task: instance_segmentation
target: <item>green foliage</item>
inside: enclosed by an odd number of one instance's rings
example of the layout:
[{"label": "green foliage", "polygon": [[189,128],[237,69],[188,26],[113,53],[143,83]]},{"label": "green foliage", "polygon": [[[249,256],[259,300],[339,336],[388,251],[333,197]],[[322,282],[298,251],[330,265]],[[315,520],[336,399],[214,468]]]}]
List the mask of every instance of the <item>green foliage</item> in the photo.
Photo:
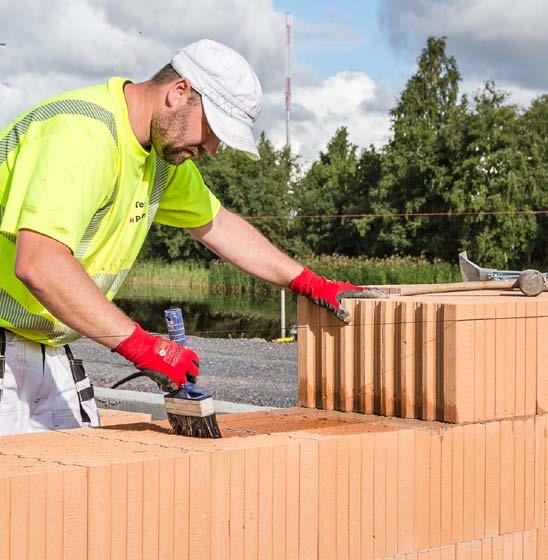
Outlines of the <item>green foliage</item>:
[{"label": "green foliage", "polygon": [[158,288],[172,288],[176,291],[182,289],[207,289],[209,281],[209,272],[205,266],[192,261],[175,261],[170,263],[157,259],[140,260],[133,266],[129,275],[124,284],[124,288],[138,289],[154,286]]},{"label": "green foliage", "polygon": [[385,259],[374,258],[368,259],[349,258],[341,255],[326,255],[305,260],[307,266],[326,277],[335,278],[361,285],[408,284],[416,284],[461,281],[460,272],[457,265],[439,261],[430,262],[423,258],[405,257],[392,257]]},{"label": "green foliage", "polygon": [[[261,162],[253,162],[241,153],[225,147],[214,157],[201,158],[197,162],[205,180],[227,208],[245,217],[280,248],[335,278],[348,273],[351,280],[367,283],[424,282],[455,279],[455,267],[444,268],[440,260],[456,264],[458,251],[466,249],[472,259],[483,266],[548,269],[548,216],[508,214],[504,211],[548,209],[548,95],[538,96],[525,111],[509,103],[506,94],[489,81],[470,99],[459,95],[460,74],[455,59],[446,53],[446,38],[429,37],[417,61],[417,69],[404,88],[391,112],[393,137],[383,149],[357,147],[349,139],[349,130],[339,127],[325,149],[305,173],[298,174],[297,160],[285,149],[276,150],[263,134],[260,141]],[[183,232],[154,224],[142,258],[183,259],[210,265],[209,280],[213,286],[238,286],[245,291],[264,290],[266,285],[229,266],[215,262],[215,257]],[[331,217],[343,215],[388,214],[384,217]],[[448,216],[392,216],[400,214],[453,214]],[[318,255],[335,255],[334,260],[315,260]],[[384,257],[412,257],[407,261]],[[435,263],[426,274],[427,262]],[[487,216],[481,212],[500,213]]]},{"label": "green foliage", "polygon": [[[450,169],[452,158],[452,138],[447,129],[463,112],[463,107],[457,103],[459,75],[454,58],[445,54],[445,38],[437,39],[430,37],[418,60],[417,72],[408,82],[395,107],[391,112],[394,137],[383,152],[382,171],[379,183],[371,192],[371,205],[375,213],[418,213],[447,211],[446,195],[450,187]],[[406,218],[384,218],[372,245],[373,254],[379,256],[395,254],[402,255],[423,256],[430,259],[439,258],[456,258],[456,248],[447,241],[452,239],[452,223],[445,218],[419,217]]]},{"label": "green foliage", "polygon": [[[526,156],[528,168],[531,170],[530,175],[532,195],[532,205],[538,209],[548,209],[548,95],[544,94],[535,99],[519,120],[519,133],[522,150]],[[531,263],[537,263],[544,270],[548,269],[548,215],[540,215],[537,219],[537,234],[532,244]]]},{"label": "green foliage", "polygon": [[[474,97],[473,107],[452,126],[458,141],[455,152],[455,159],[451,169],[451,187],[445,197],[447,209],[454,211],[467,212],[525,210],[537,208],[541,201],[541,192],[546,186],[539,182],[538,160],[528,157],[532,151],[531,140],[515,107],[504,103],[507,95],[497,90],[493,83],[488,82]],[[483,266],[514,267],[524,262],[530,262],[538,227],[537,218],[532,215],[503,215],[467,216],[460,218],[454,236],[459,249],[467,249]]]},{"label": "green foliage", "polygon": [[[349,142],[347,129],[343,127],[338,129],[328,145],[325,153],[320,153],[320,157],[301,180],[295,184],[294,202],[296,218],[293,233],[308,249],[311,254],[328,254],[336,252],[352,253],[352,223],[347,219],[329,218],[329,216],[348,214],[354,204],[353,197],[358,166],[357,147]],[[306,216],[315,216],[307,219]]]}]

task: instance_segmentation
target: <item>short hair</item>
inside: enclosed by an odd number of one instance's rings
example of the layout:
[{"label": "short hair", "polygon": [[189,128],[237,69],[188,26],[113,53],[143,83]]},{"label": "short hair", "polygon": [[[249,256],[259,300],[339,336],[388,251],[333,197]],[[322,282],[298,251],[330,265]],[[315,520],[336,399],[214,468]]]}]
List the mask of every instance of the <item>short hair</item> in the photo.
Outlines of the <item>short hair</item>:
[{"label": "short hair", "polygon": [[[174,69],[170,63],[168,63],[152,76],[151,81],[158,85],[164,85],[174,81],[181,78],[180,74]],[[201,100],[201,94],[191,87],[191,93],[189,101],[192,105],[197,105]]]},{"label": "short hair", "polygon": [[168,63],[152,76],[151,81],[152,81],[159,85],[163,85],[176,80],[181,77],[175,70],[170,63]]}]

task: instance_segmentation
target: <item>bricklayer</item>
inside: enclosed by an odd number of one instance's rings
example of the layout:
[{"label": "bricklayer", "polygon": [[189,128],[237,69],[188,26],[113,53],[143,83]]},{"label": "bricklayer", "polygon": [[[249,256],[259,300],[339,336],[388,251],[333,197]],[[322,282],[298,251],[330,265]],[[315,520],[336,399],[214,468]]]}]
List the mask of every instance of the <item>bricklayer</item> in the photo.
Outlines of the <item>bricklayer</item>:
[{"label": "bricklayer", "polygon": [[[166,422],[159,422],[3,437],[0,458],[0,513],[8,523],[0,523],[0,558],[9,558],[5,551],[18,551],[12,558],[25,559],[36,542],[71,548],[69,558],[288,558],[347,558],[369,560],[422,551],[501,536],[506,543],[510,535],[548,526],[547,487],[547,417],[536,417],[462,425],[303,409],[290,409],[279,411],[226,415],[218,419],[225,438],[218,440],[199,440],[171,435]],[[50,501],[56,513],[50,517]]]},{"label": "bricklayer", "polygon": [[513,292],[484,291],[445,295],[441,294],[407,297],[394,295],[384,300],[345,300],[343,304],[352,312],[352,321],[346,326],[327,311],[301,297],[298,303],[298,402],[302,406],[327,410],[336,410],[461,423],[544,414],[548,407],[548,292],[532,299]]}]

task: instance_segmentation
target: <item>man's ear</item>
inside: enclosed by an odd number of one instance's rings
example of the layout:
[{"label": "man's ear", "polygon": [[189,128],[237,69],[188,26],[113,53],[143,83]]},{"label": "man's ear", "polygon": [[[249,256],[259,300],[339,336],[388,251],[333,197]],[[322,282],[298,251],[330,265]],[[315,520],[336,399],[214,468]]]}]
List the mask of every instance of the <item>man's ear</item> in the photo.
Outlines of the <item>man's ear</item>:
[{"label": "man's ear", "polygon": [[192,91],[190,81],[189,79],[182,77],[174,82],[172,82],[166,92],[165,101],[167,107],[172,108],[177,108],[182,105],[185,104]]}]

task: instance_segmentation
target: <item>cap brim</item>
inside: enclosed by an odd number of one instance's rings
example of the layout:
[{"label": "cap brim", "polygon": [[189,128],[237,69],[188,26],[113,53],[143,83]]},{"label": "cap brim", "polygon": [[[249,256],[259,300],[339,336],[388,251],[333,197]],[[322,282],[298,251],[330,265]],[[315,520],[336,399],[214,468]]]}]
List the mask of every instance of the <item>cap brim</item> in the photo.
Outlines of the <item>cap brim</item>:
[{"label": "cap brim", "polygon": [[243,151],[251,159],[256,161],[261,158],[257,149],[251,126],[244,123],[240,120],[230,116],[216,106],[204,95],[202,95],[202,101],[205,113],[209,126],[221,142],[237,150]]}]

